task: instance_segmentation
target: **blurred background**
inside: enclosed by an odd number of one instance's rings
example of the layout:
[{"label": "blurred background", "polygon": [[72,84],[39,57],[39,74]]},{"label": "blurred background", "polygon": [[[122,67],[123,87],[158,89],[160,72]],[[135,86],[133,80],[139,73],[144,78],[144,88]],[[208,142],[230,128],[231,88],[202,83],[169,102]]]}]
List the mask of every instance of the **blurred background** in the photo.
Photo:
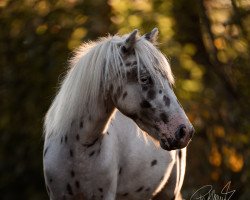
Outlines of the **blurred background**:
[{"label": "blurred background", "polygon": [[175,92],[196,129],[196,134],[188,148],[187,169],[183,189],[183,198],[188,199],[193,192],[204,185],[211,184],[218,194],[225,184],[231,180],[231,188],[237,191],[231,199],[250,199],[250,68],[250,0],[109,0],[0,0],[0,192],[2,200],[23,199],[48,199],[44,185],[42,167],[42,148],[43,144],[42,131],[43,118],[53,98],[66,69],[71,53],[81,42],[96,39],[101,36],[118,33],[123,34],[138,28],[142,34],[150,31],[155,27],[159,27],[159,47],[169,59],[176,78]]}]

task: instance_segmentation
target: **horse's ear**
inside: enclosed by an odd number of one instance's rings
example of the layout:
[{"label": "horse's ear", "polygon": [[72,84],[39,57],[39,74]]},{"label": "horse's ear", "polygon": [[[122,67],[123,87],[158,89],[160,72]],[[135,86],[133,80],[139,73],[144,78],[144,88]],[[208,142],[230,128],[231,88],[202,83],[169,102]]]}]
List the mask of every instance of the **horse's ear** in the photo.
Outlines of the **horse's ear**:
[{"label": "horse's ear", "polygon": [[154,44],[155,44],[158,37],[158,32],[159,34],[158,28],[154,28],[151,32],[147,33],[144,35],[143,36],[144,38]]},{"label": "horse's ear", "polygon": [[131,33],[130,33],[128,37],[126,39],[124,43],[124,45],[122,45],[122,52],[124,53],[128,53],[132,51],[136,42],[137,38],[138,30],[136,29]]}]

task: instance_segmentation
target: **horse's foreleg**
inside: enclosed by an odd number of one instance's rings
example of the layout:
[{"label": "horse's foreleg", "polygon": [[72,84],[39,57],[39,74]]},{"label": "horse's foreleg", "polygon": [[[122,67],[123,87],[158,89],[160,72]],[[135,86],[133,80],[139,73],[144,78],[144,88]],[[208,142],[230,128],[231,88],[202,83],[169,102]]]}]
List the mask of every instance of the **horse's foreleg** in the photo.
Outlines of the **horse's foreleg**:
[{"label": "horse's foreleg", "polygon": [[167,182],[163,188],[157,195],[152,198],[152,200],[181,200],[182,198],[181,192],[180,192],[183,182],[185,173],[186,161],[186,149],[184,149],[176,151],[177,155],[176,156],[176,160],[172,170],[169,178]]}]

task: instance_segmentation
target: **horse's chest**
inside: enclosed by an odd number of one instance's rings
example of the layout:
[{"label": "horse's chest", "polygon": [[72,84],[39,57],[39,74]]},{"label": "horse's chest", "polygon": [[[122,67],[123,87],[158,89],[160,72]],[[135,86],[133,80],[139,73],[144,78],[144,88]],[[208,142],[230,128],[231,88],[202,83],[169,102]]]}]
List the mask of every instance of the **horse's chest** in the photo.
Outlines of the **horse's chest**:
[{"label": "horse's chest", "polygon": [[168,170],[170,170],[169,165],[166,160],[160,160],[160,157],[156,156],[156,158],[152,160],[144,160],[134,165],[126,164],[119,168],[118,182],[117,195],[118,199],[122,199],[125,197],[131,199],[149,199],[154,192],[165,184],[168,178],[169,174]]}]

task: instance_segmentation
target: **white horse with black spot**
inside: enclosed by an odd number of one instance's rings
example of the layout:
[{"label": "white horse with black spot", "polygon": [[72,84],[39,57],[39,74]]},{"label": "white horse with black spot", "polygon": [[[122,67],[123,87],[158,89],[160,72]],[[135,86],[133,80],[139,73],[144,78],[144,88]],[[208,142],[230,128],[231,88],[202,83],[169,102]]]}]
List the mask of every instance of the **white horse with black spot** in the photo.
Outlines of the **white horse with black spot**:
[{"label": "white horse with black spot", "polygon": [[60,89],[47,114],[45,120],[44,130],[45,134],[44,153],[43,159],[45,180],[48,193],[51,200],[71,199],[84,200],[120,200],[181,199],[180,191],[183,183],[186,159],[186,147],[192,138],[194,130],[172,89],[174,79],[168,61],[160,51],[154,45],[158,32],[156,28],[150,32],[140,37],[137,30],[125,36],[110,36],[91,43],[84,44],[76,52],[74,57],[71,61],[69,70],[61,85]]}]

